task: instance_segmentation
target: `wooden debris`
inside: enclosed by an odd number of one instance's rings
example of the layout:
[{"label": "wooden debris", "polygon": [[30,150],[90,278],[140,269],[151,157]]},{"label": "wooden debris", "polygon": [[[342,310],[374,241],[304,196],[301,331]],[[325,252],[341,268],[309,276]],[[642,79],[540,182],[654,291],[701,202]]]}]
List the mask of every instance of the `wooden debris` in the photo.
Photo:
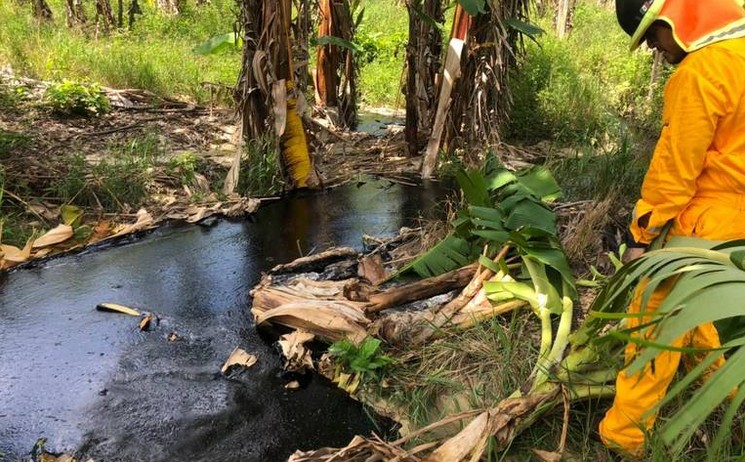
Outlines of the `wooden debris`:
[{"label": "wooden debris", "polygon": [[56,227],[34,241],[31,247],[35,249],[46,247],[63,242],[74,236],[73,227],[65,224],[61,224]]},{"label": "wooden debris", "polygon": [[314,334],[321,339],[330,343],[346,338],[356,343],[362,342],[368,335],[366,328],[369,322],[360,306],[354,302],[315,300],[307,300],[299,302],[285,304],[265,312],[259,312],[255,306],[251,310],[255,317],[256,324],[259,325],[266,322],[271,322],[295,328],[301,328]]},{"label": "wooden debris", "polygon": [[406,285],[387,290],[387,291],[371,295],[368,300],[370,305],[365,308],[366,313],[375,313],[391,307],[418,300],[422,300],[437,295],[466,286],[475,274],[476,269],[476,265],[470,265],[463,268],[446,273],[442,275],[425,279]]},{"label": "wooden debris", "polygon": [[139,329],[142,331],[148,331],[154,318],[152,313],[148,313],[145,317],[143,317],[139,324]]},{"label": "wooden debris", "polygon": [[325,267],[325,266],[343,259],[351,257],[356,257],[358,254],[357,250],[347,247],[334,248],[317,254],[299,258],[289,263],[278,265],[271,269],[271,273],[276,274],[294,272],[306,272]]},{"label": "wooden debris", "polygon": [[361,258],[358,265],[358,275],[372,284],[377,285],[387,279],[388,275],[386,270],[384,267],[382,258],[379,254],[375,253],[374,254],[368,255]]}]

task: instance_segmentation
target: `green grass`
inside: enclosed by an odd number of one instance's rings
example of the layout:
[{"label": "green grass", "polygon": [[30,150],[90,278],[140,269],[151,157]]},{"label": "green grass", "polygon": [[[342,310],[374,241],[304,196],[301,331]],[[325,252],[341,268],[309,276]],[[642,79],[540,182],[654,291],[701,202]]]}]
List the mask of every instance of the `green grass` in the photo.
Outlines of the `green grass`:
[{"label": "green grass", "polygon": [[272,133],[262,138],[251,140],[246,144],[241,167],[237,189],[239,193],[247,197],[264,197],[274,195],[283,191],[285,184],[280,166],[279,155],[275,138]]},{"label": "green grass", "polygon": [[143,6],[144,14],[135,24],[134,30],[114,32],[108,36],[101,34],[96,36],[93,31],[83,32],[70,30],[64,24],[64,3],[58,0],[50,0],[55,17],[55,24],[38,24],[32,19],[27,6],[16,2],[0,2],[0,14],[3,18],[3,25],[0,29],[0,64],[8,64],[19,74],[45,80],[58,80],[62,78],[84,82],[96,82],[109,87],[146,89],[163,96],[180,97],[202,102],[209,100],[210,91],[201,84],[208,81],[232,86],[237,79],[240,63],[240,52],[236,50],[212,56],[195,55],[191,50],[212,36],[231,30],[234,18],[231,0],[216,0],[198,10],[187,8],[183,14],[173,18],[161,16],[148,4]]},{"label": "green grass", "polygon": [[406,361],[389,367],[386,376],[390,386],[383,392],[390,395],[390,400],[404,407],[416,429],[435,422],[449,413],[459,411],[458,407],[467,406],[472,409],[487,408],[505,398],[522,385],[530,373],[533,361],[537,355],[538,327],[534,315],[526,310],[502,317],[496,317],[461,332],[451,332],[443,338],[430,342],[405,353],[415,356]]},{"label": "green grass", "polygon": [[161,153],[156,136],[147,136],[124,143],[112,146],[104,158],[98,163],[90,164],[81,153],[73,153],[59,160],[59,168],[62,173],[50,186],[48,193],[61,202],[87,207],[99,207],[111,212],[123,211],[129,208],[136,208],[148,198],[148,189],[151,183],[151,172]]},{"label": "green grass", "polygon": [[403,69],[405,58],[405,49],[408,33],[408,14],[405,6],[396,4],[391,0],[369,0],[364,3],[365,10],[363,20],[357,32],[357,39],[362,45],[372,49],[374,60],[362,66],[360,74],[360,86],[363,104],[371,106],[404,107],[405,101],[400,89],[403,75]]}]

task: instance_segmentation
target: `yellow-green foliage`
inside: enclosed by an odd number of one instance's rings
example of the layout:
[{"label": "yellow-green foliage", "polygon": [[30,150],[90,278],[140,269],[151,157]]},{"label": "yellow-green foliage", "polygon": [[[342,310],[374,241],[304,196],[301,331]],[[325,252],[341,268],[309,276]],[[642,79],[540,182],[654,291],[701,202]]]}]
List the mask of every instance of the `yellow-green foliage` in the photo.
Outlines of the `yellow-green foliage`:
[{"label": "yellow-green foliage", "polygon": [[[52,24],[39,24],[32,18],[29,5],[21,2],[0,1],[0,15],[3,19],[0,29],[0,65],[9,65],[19,74],[41,79],[52,80],[62,77],[78,81],[94,81],[106,86],[121,88],[143,88],[165,96],[187,97],[200,101],[208,100],[210,93],[201,83],[212,82],[233,85],[237,79],[240,65],[240,50],[210,56],[193,54],[192,49],[216,34],[231,30],[235,15],[231,10],[232,0],[216,0],[203,7],[188,6],[180,16],[166,17],[159,14],[150,2],[142,3],[144,14],[140,16],[131,31],[125,29],[108,34],[97,33],[92,25],[82,31],[70,30],[64,23],[65,13],[63,0],[49,0],[56,21]],[[95,15],[88,3],[88,14],[91,18]]]}]

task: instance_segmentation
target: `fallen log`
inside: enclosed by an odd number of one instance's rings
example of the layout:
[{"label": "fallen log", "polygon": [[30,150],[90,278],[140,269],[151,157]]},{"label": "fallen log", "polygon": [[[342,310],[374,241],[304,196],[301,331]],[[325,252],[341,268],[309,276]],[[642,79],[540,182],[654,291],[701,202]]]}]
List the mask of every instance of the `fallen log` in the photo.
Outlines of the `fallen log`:
[{"label": "fallen log", "polygon": [[365,313],[376,313],[388,308],[401,305],[410,302],[425,299],[466,286],[473,277],[476,270],[476,265],[471,265],[449,272],[439,276],[432,277],[409,284],[387,290],[383,292],[374,294],[370,296],[368,302],[371,304],[365,308]]}]

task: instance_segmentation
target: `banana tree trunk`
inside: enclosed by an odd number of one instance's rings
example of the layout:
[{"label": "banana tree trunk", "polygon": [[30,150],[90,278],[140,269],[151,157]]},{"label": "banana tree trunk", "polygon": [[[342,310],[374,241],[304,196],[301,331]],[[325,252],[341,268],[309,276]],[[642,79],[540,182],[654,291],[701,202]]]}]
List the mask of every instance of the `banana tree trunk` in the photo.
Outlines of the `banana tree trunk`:
[{"label": "banana tree trunk", "polygon": [[[242,134],[244,140],[264,138],[273,134],[279,142],[280,157],[291,188],[315,186],[313,173],[305,131],[298,109],[298,100],[294,77],[292,57],[292,44],[290,33],[292,0],[247,0],[242,5],[240,20],[244,43],[243,64],[235,94],[238,110],[242,120]],[[225,183],[224,192],[229,193],[237,186],[240,169],[240,158],[243,154],[239,148]]]},{"label": "banana tree trunk", "polygon": [[[316,103],[327,110],[327,113],[335,124],[345,128],[354,128],[357,123],[357,111],[356,107],[357,93],[356,83],[357,73],[357,67],[352,50],[346,47],[329,44],[319,47],[317,54],[316,85]],[[354,40],[355,28],[348,0],[319,0],[319,15],[318,38],[335,37],[345,42],[350,43]]]},{"label": "banana tree trunk", "polygon": [[157,0],[157,6],[160,11],[167,15],[179,15],[181,7],[179,0]]},{"label": "banana tree trunk", "polygon": [[439,84],[439,97],[434,115],[433,127],[429,137],[422,165],[421,173],[423,178],[429,178],[433,175],[436,165],[436,160],[442,141],[442,137],[451,104],[451,95],[456,82],[462,74],[462,53],[472,19],[458,3],[454,16],[454,19],[445,62]]},{"label": "banana tree trunk", "polygon": [[102,27],[105,33],[114,27],[115,23],[113,12],[111,5],[109,0],[96,0],[96,23]]},{"label": "banana tree trunk", "polygon": [[444,17],[441,0],[408,0],[407,4],[409,19],[409,39],[406,51],[407,73],[406,96],[406,117],[405,136],[410,157],[416,156],[430,132],[437,104],[436,82],[441,62],[440,58],[442,51],[442,37],[439,29],[432,22],[444,23]]},{"label": "banana tree trunk", "polygon": [[80,0],[65,0],[66,14],[66,20],[67,26],[72,28],[86,23],[87,20],[84,9]]},{"label": "banana tree trunk", "polygon": [[569,34],[570,26],[570,20],[571,14],[574,8],[574,0],[558,0],[556,16],[556,30],[558,38],[565,38]]},{"label": "banana tree trunk", "polygon": [[53,14],[51,9],[45,0],[33,0],[32,5],[32,10],[34,17],[42,21],[49,22],[53,21]]},{"label": "banana tree trunk", "polygon": [[[331,45],[325,45],[318,48],[317,55],[317,72],[316,76],[317,104],[324,107],[337,107],[337,77],[336,73],[339,58],[338,47]],[[333,36],[333,17],[332,0],[319,0],[319,13],[318,38]]]},{"label": "banana tree trunk", "polygon": [[507,25],[506,20],[511,19],[528,20],[527,12],[529,4],[527,0],[498,1],[488,0],[486,6],[486,12],[474,17],[470,26],[468,39],[463,54],[468,58],[463,61],[462,77],[456,82],[451,107],[446,125],[445,150],[452,152],[459,147],[464,148],[467,155],[469,147],[478,146],[478,151],[473,155],[479,155],[486,146],[500,144],[500,129],[507,118],[510,100],[507,84],[508,73],[522,50],[517,31]]}]

